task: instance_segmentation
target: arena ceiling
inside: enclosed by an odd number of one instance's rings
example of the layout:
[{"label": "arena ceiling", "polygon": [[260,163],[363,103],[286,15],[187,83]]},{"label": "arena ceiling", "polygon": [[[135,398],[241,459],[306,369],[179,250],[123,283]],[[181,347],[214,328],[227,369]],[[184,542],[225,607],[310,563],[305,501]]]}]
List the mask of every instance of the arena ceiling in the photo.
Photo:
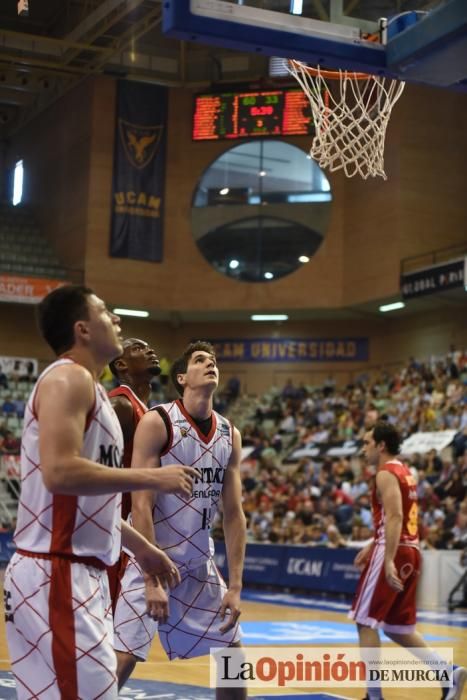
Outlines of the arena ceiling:
[{"label": "arena ceiling", "polygon": [[[101,73],[172,86],[186,86],[202,89],[216,83],[268,79],[269,58],[165,38],[161,32],[162,14],[162,0],[29,0],[29,16],[18,16],[17,0],[2,0],[0,4],[0,137],[5,137],[23,126],[59,97],[88,76]],[[342,9],[347,16],[375,21],[379,18],[410,10],[431,10],[444,0],[344,0]],[[330,0],[304,0],[302,15],[326,21],[330,19]],[[247,0],[244,4],[271,10],[287,12],[291,0]]]}]

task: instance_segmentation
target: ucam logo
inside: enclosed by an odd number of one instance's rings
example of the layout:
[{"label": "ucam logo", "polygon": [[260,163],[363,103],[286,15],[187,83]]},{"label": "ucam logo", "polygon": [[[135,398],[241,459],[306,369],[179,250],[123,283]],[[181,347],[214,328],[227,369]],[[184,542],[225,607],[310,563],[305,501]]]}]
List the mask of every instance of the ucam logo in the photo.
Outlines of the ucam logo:
[{"label": "ucam logo", "polygon": [[287,565],[287,573],[302,576],[313,576],[318,578],[322,576],[323,561],[317,560],[312,561],[307,559],[299,558],[290,558]]}]

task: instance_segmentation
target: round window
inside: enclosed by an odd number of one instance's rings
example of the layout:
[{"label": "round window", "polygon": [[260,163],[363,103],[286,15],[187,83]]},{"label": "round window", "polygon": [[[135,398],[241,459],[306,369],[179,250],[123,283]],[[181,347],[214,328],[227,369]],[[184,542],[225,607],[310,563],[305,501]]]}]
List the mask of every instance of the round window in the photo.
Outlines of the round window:
[{"label": "round window", "polygon": [[275,140],[259,140],[244,143],[227,150],[205,172],[198,185],[193,199],[192,218],[193,235],[202,254],[215,269],[228,276],[242,281],[255,282],[272,281],[291,273],[310,260],[321,244],[328,226],[332,196],[329,182],[321,169],[300,149],[287,143]]}]

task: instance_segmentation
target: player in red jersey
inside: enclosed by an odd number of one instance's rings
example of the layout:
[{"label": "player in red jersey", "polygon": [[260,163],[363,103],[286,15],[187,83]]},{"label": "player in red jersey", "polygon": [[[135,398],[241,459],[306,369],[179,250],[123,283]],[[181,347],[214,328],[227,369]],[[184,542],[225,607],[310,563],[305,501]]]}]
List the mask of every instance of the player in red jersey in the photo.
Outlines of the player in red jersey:
[{"label": "player in red jersey", "polygon": [[[119,382],[119,386],[111,390],[108,394],[121,426],[124,439],[123,466],[128,469],[131,465],[134,432],[139,421],[146,412],[151,390],[150,379],[160,374],[159,361],[155,352],[145,341],[133,338],[123,340],[123,354],[108,364],[112,372]],[[123,550],[121,555],[116,563],[108,569],[110,591],[112,603],[112,609],[114,610],[119,591],[121,576],[126,565],[128,556]],[[122,498],[122,519],[126,520],[131,510],[131,493],[123,493]]]},{"label": "player in red jersey", "polygon": [[[123,341],[123,354],[109,364],[110,369],[119,382],[119,386],[109,392],[111,403],[118,417],[122,429],[124,440],[123,466],[130,469],[133,451],[133,440],[137,425],[146,412],[151,392],[151,379],[160,374],[159,360],[153,348],[146,342],[140,339],[130,338]],[[113,566],[108,568],[109,583],[113,613],[120,591],[121,581],[130,557],[123,549],[118,561]],[[127,665],[126,654],[117,651],[117,678],[128,676],[125,670]],[[123,493],[122,498],[122,518],[126,520],[131,511],[131,493]],[[159,596],[158,606],[164,609],[167,604],[168,598],[163,588],[159,586],[156,590]]]},{"label": "player in red jersey", "polygon": [[[407,466],[397,459],[400,445],[400,437],[396,429],[389,422],[379,421],[364,437],[363,453],[369,463],[377,467],[375,484],[372,494],[372,504],[375,536],[373,541],[360,551],[354,562],[357,567],[363,569],[349,616],[357,622],[360,647],[365,648],[380,647],[379,628],[392,640],[403,647],[423,649],[423,659],[441,663],[442,659],[428,648],[423,638],[416,630],[416,591],[421,562],[418,533],[418,506],[415,480]],[[457,700],[461,697],[463,687],[467,678],[467,670],[462,667],[455,667],[452,688],[443,688],[442,700]],[[381,689],[372,687],[367,690],[366,700],[382,700]]]},{"label": "player in red jersey", "polygon": [[[123,354],[108,365],[120,384],[109,392],[111,403],[119,419],[124,438],[124,448],[123,465],[126,469],[131,467],[134,434],[139,421],[146,412],[151,392],[151,379],[161,373],[158,358],[153,348],[146,342],[140,339],[130,338],[123,341]],[[123,494],[122,501],[122,518],[126,520],[131,510],[131,494]]]}]

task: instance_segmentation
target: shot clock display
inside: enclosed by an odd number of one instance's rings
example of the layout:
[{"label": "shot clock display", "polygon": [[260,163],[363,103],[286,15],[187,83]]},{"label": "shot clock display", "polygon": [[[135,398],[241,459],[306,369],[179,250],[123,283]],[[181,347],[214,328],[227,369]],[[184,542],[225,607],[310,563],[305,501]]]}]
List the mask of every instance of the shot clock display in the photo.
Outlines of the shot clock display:
[{"label": "shot clock display", "polygon": [[298,135],[308,135],[313,133],[311,110],[307,96],[299,89],[283,89],[270,91],[209,94],[202,94],[195,97],[193,125],[193,140],[237,139],[237,138]]}]

